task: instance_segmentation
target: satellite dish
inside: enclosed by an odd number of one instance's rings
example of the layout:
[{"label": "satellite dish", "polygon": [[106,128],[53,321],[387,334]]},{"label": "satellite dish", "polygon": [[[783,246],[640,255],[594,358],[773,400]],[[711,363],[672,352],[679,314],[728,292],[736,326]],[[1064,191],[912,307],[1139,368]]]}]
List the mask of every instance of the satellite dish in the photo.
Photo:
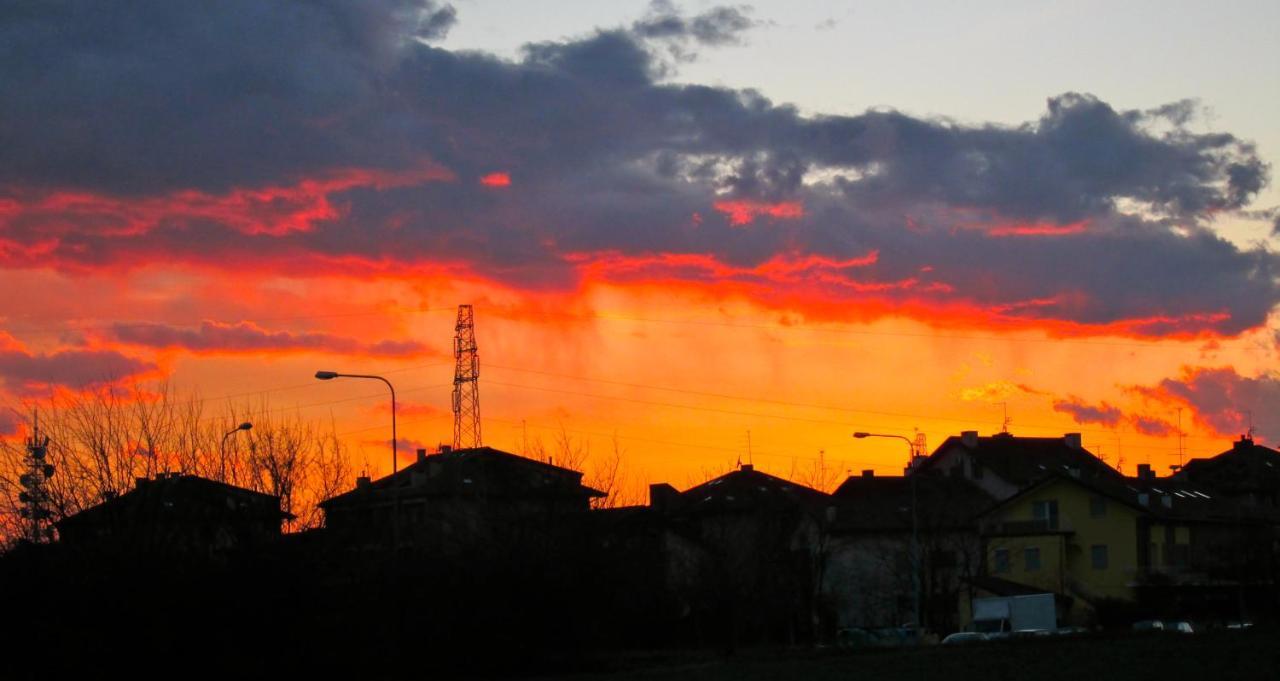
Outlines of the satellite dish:
[{"label": "satellite dish", "polygon": [[22,474],[19,479],[20,484],[24,487],[31,488],[37,484],[35,479],[33,475],[29,474]]},{"label": "satellite dish", "polygon": [[19,501],[23,503],[29,503],[31,500],[31,495],[27,492],[21,492],[19,495]]},{"label": "satellite dish", "polygon": [[43,460],[46,455],[46,448],[41,446],[31,448],[31,454],[34,459],[39,460]]},{"label": "satellite dish", "polygon": [[50,464],[44,465],[42,470],[45,477],[49,478],[53,477],[55,470],[54,466]]}]

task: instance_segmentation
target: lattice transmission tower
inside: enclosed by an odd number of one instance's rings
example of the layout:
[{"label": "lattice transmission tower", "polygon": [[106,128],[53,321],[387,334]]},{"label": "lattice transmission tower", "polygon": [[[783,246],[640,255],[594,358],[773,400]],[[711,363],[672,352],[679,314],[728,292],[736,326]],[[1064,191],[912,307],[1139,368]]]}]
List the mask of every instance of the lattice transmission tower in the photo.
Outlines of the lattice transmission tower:
[{"label": "lattice transmission tower", "polygon": [[480,447],[482,443],[478,387],[479,361],[474,329],[474,313],[471,305],[459,305],[454,337],[455,365],[454,387],[452,399],[454,418],[453,449]]},{"label": "lattice transmission tower", "polygon": [[23,532],[25,539],[33,543],[39,543],[52,538],[53,531],[49,523],[51,517],[47,485],[56,468],[47,462],[49,438],[41,435],[37,415],[33,420],[32,433],[26,443],[27,455],[24,462],[27,470],[20,476],[19,481],[24,490],[19,495],[19,501],[23,504],[19,513],[24,520]]}]

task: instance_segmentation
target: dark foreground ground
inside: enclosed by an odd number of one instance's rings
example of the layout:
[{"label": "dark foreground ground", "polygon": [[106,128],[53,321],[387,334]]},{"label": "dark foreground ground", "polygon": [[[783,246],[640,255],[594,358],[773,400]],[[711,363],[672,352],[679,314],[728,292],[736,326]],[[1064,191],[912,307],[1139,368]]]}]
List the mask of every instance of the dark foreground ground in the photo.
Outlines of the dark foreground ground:
[{"label": "dark foreground ground", "polygon": [[827,650],[807,651],[748,651],[729,656],[672,655],[664,656],[631,655],[599,660],[598,671],[545,677],[597,681],[651,680],[656,681],[745,681],[787,679],[810,681],[873,679],[879,681],[944,681],[1063,680],[1077,681],[1202,679],[1209,681],[1280,679],[1280,631],[1255,629],[1247,631],[1222,631],[1193,635],[1163,634],[1061,638],[957,647],[937,646],[919,649],[854,651]]}]

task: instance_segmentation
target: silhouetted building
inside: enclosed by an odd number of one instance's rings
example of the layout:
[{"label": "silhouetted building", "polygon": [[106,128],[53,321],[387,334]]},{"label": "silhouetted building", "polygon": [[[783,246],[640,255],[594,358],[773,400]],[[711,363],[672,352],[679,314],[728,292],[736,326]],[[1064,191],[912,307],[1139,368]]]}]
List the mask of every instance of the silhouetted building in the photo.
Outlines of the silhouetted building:
[{"label": "silhouetted building", "polygon": [[352,545],[387,545],[391,542],[450,553],[483,548],[502,549],[506,542],[535,541],[565,529],[564,520],[588,512],[591,499],[605,495],[582,484],[582,473],[488,447],[472,449],[454,450],[447,448],[431,456],[419,449],[417,461],[392,475],[376,480],[360,477],[355,489],[319,503],[326,517],[326,531],[336,540]]},{"label": "silhouetted building", "polygon": [[1280,508],[1280,452],[1255,443],[1251,437],[1243,436],[1229,450],[1210,458],[1193,458],[1171,477],[1208,488],[1249,506]]},{"label": "silhouetted building", "polygon": [[170,473],[157,475],[154,479],[138,478],[134,489],[56,522],[60,543],[71,548],[115,548],[145,551],[206,554],[264,544],[280,537],[282,521],[292,517],[281,511],[280,498],[193,475]]},{"label": "silhouetted building", "polygon": [[945,475],[966,478],[996,499],[1007,498],[1043,478],[1056,473],[1071,475],[1087,479],[1122,480],[1124,476],[1083,447],[1079,433],[1069,433],[1061,437],[1025,437],[1004,433],[981,437],[974,431],[965,431],[961,435],[948,437],[933,453],[918,464],[918,474]]},{"label": "silhouetted building", "polygon": [[830,498],[823,492],[755,470],[750,464],[680,493],[667,484],[651,485],[651,506],[667,523],[663,541],[666,582],[682,602],[696,639],[703,644],[735,645],[763,641],[788,642],[813,639],[817,634],[817,600],[821,569],[824,522]]},{"label": "silhouetted building", "polygon": [[[869,470],[848,479],[832,494],[833,511],[829,517],[823,592],[840,628],[892,628],[915,621],[915,582],[919,582],[921,620],[926,629],[943,633],[958,630],[970,594],[965,580],[981,573],[982,549],[976,517],[996,502],[991,496],[965,478],[941,476],[877,476]],[[913,535],[918,538],[918,562],[913,540]]]}]

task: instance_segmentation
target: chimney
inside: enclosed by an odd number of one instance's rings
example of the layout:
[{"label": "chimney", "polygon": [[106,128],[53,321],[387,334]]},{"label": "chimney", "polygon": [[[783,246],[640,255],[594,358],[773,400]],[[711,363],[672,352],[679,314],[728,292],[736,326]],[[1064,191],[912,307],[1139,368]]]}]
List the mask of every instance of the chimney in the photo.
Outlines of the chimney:
[{"label": "chimney", "polygon": [[150,483],[150,479],[146,477],[136,477],[135,480],[135,488],[141,488]]},{"label": "chimney", "polygon": [[961,442],[966,448],[973,449],[977,447],[978,443],[978,435],[977,431],[963,431],[961,434]]},{"label": "chimney", "polygon": [[740,465],[740,470],[749,472],[754,470],[753,464],[748,463]]},{"label": "chimney", "polygon": [[1233,450],[1239,451],[1251,448],[1255,444],[1250,434],[1241,435],[1239,440],[1233,443]]},{"label": "chimney", "polygon": [[371,487],[371,481],[370,477],[366,475],[362,475],[357,477],[356,482],[356,489],[366,489]]},{"label": "chimney", "polygon": [[1154,472],[1151,468],[1150,464],[1142,463],[1137,464],[1137,478],[1145,480],[1154,479],[1155,477]]},{"label": "chimney", "polygon": [[861,478],[875,478],[875,473],[873,469],[866,469],[861,471]]},{"label": "chimney", "polygon": [[452,451],[452,446],[448,445],[441,444],[439,447],[439,454],[450,454]]},{"label": "chimney", "polygon": [[671,509],[679,498],[679,492],[668,483],[656,483],[649,486],[650,500],[650,507],[659,511],[665,511]]},{"label": "chimney", "polygon": [[416,462],[420,463],[426,460],[426,448],[418,448],[416,451]]},{"label": "chimney", "polygon": [[1067,446],[1074,449],[1082,449],[1081,433],[1066,433],[1063,438],[1066,445]]}]

